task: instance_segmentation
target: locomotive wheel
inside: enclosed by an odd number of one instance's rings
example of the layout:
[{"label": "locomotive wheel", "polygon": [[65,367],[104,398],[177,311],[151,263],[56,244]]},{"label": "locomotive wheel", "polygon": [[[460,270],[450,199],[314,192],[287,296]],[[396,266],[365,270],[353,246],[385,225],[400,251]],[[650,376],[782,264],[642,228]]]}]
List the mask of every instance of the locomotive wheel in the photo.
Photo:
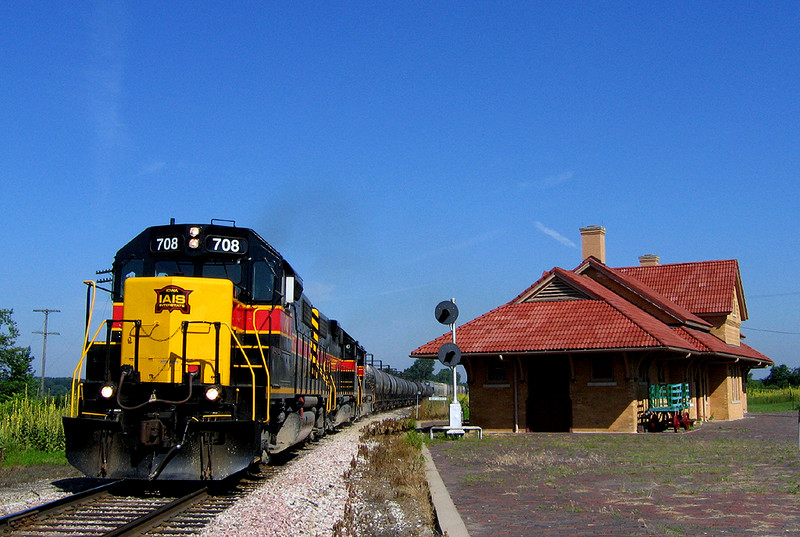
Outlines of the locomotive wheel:
[{"label": "locomotive wheel", "polygon": [[267,429],[263,429],[261,432],[261,450],[260,461],[265,465],[269,465],[270,461],[270,454],[268,449],[271,435]]}]

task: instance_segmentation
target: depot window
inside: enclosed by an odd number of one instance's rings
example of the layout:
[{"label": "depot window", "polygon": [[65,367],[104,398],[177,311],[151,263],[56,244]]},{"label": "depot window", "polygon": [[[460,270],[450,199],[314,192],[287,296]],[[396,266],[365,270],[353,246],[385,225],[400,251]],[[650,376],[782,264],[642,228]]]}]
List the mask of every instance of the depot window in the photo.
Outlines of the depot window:
[{"label": "depot window", "polygon": [[489,361],[487,373],[487,383],[494,384],[501,384],[507,382],[507,363],[499,358],[494,358]]},{"label": "depot window", "polygon": [[594,382],[609,382],[613,381],[613,361],[611,356],[596,356],[592,358],[592,376],[591,380]]}]

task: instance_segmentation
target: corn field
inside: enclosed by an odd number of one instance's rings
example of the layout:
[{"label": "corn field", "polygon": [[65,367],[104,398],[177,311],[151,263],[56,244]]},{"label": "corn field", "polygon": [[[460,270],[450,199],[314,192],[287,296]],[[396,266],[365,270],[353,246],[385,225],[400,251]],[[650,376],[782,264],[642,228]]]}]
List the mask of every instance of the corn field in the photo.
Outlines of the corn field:
[{"label": "corn field", "polygon": [[0,404],[0,446],[7,451],[25,449],[32,449],[43,452],[54,452],[63,451],[65,447],[64,433],[62,423],[62,417],[68,413],[67,404],[52,398],[41,399],[20,395]]},{"label": "corn field", "polygon": [[800,387],[789,386],[784,388],[766,388],[748,387],[747,393],[748,405],[769,405],[785,403],[794,403],[796,407],[800,402]]}]

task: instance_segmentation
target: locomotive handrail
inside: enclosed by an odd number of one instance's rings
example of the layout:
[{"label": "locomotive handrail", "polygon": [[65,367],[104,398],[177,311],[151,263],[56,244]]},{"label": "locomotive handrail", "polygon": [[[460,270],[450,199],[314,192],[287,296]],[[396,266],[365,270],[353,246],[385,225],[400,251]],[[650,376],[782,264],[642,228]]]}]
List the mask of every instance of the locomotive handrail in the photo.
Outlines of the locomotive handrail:
[{"label": "locomotive handrail", "polygon": [[[92,316],[96,295],[97,283],[91,279],[83,282],[87,286],[87,302],[86,325],[82,351],[78,366],[75,371],[79,371],[90,346],[89,341],[89,332],[91,324]],[[75,412],[73,410],[73,406],[76,399],[75,395],[76,385],[75,387],[76,375],[74,371],[71,385],[70,396],[70,416],[75,418]],[[98,331],[95,335],[96,338],[99,333],[99,327]],[[91,295],[89,294],[91,290]]]},{"label": "locomotive handrail", "polygon": [[191,321],[182,321],[181,326],[182,337],[181,374],[183,377],[187,372],[186,366],[187,362],[188,334],[188,326],[191,324],[203,324],[215,327],[215,350],[214,373],[214,382],[220,384],[220,358],[219,354],[220,338],[219,339],[221,323],[213,321],[193,320]]},{"label": "locomotive handrail", "polygon": [[[188,331],[184,328],[190,324],[204,324],[216,326],[225,326],[229,331],[237,347],[241,351],[251,375],[252,383],[252,403],[251,412],[252,420],[255,421],[256,407],[256,378],[253,366],[249,360],[245,351],[241,343],[237,337],[232,327],[229,323],[214,321],[184,321],[182,325],[184,342],[183,355],[182,360],[185,373],[186,351],[186,339]],[[217,368],[216,373],[218,380],[219,370],[219,360],[217,355],[215,368]],[[219,341],[217,337],[217,351],[219,346]]]},{"label": "locomotive handrail", "polygon": [[253,322],[253,328],[256,339],[261,357],[264,370],[266,374],[266,397],[267,401],[266,408],[266,417],[264,418],[264,422],[269,422],[270,418],[271,394],[271,379],[269,369],[264,354],[259,332],[256,323],[256,315],[257,311],[272,311],[272,308],[260,307],[254,307],[252,316]]},{"label": "locomotive handrail", "polygon": [[71,386],[70,417],[77,417],[77,400],[75,392],[76,388],[76,382],[79,377],[84,361],[89,350],[94,343],[104,325],[110,321],[105,319],[98,328],[91,341],[86,342],[79,361],[73,373]]},{"label": "locomotive handrail", "polygon": [[[84,340],[84,350],[88,346],[89,340],[89,335],[94,305],[96,297],[97,283],[91,280],[82,282],[88,286],[87,291],[87,305],[86,326]],[[91,289],[91,302],[89,299],[89,292]]]},{"label": "locomotive handrail", "polygon": [[251,412],[252,420],[255,421],[256,407],[256,378],[253,366],[249,360],[245,351],[234,331],[232,327],[229,323],[221,323],[221,325],[226,327],[229,331],[238,348],[241,352],[250,371],[252,382],[252,399]]},{"label": "locomotive handrail", "polygon": [[336,388],[336,384],[331,375],[332,371],[332,367],[330,359],[327,359],[325,362],[328,370],[327,375],[323,372],[323,379],[325,380],[327,376],[326,384],[328,384],[329,392],[330,393],[329,398],[331,402],[331,410],[333,410],[337,395]]},{"label": "locomotive handrail", "polygon": [[85,359],[89,350],[95,343],[95,341],[103,327],[107,325],[107,344],[105,369],[106,373],[106,380],[109,381],[110,369],[109,371],[110,334],[114,323],[132,323],[136,326],[134,354],[134,370],[138,370],[139,340],[139,332],[141,325],[141,320],[111,319],[106,319],[99,326],[91,341],[86,341],[81,357],[78,364],[73,373],[71,391],[71,398],[70,413],[71,417],[76,417],[78,409],[76,403],[74,406],[75,398],[75,383],[80,374]]}]

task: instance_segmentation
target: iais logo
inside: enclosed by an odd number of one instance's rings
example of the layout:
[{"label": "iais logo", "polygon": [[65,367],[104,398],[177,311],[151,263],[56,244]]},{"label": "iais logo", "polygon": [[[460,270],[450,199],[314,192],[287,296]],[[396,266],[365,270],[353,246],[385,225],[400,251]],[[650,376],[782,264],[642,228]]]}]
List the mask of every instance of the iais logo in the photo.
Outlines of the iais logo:
[{"label": "iais logo", "polygon": [[178,311],[185,314],[190,314],[189,296],[193,291],[184,289],[175,285],[169,285],[155,291],[157,298],[155,309],[155,313],[159,313],[163,311]]}]

